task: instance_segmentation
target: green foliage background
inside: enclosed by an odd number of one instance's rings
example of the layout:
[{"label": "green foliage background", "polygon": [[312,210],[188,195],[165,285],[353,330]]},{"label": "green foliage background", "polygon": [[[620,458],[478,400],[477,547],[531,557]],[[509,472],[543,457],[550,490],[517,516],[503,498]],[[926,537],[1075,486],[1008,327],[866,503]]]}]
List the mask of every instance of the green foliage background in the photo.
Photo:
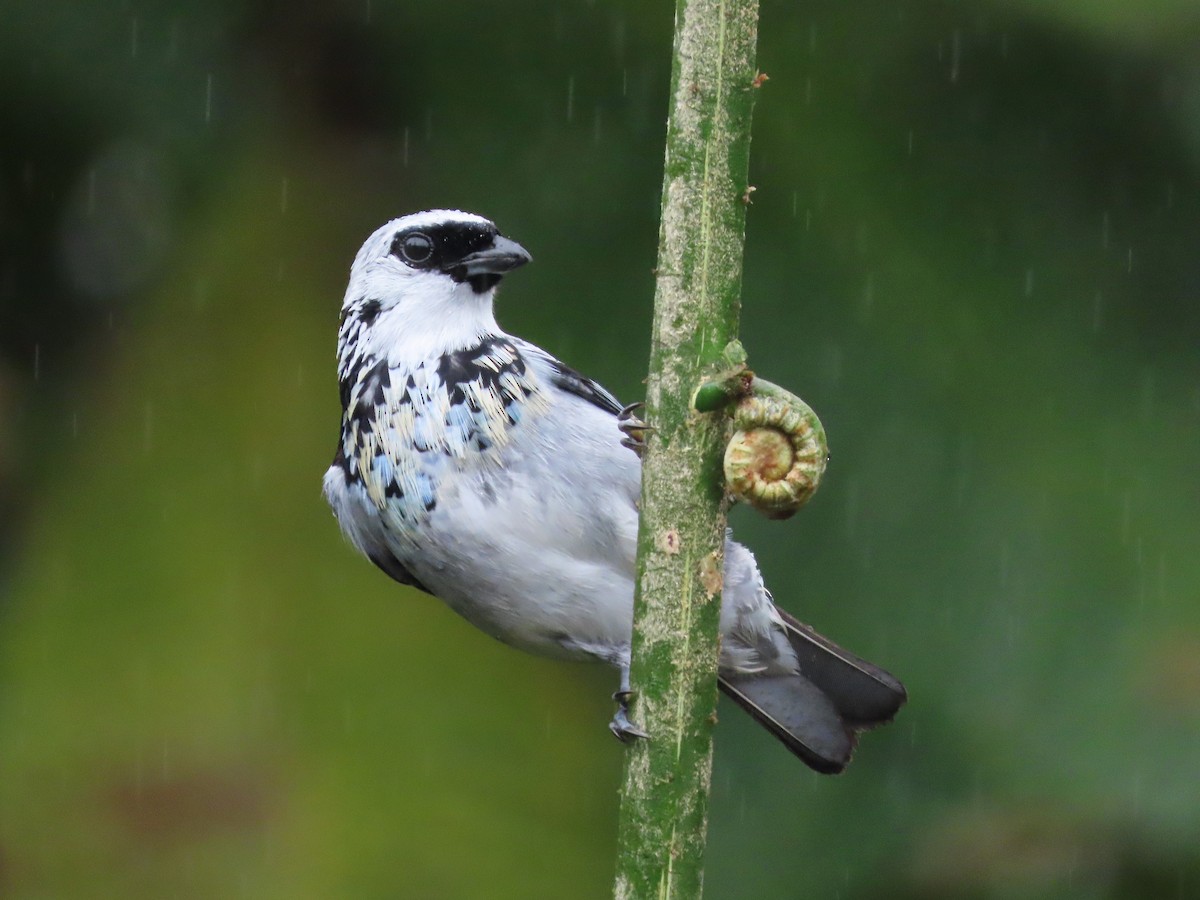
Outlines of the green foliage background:
[{"label": "green foliage background", "polygon": [[[0,1],[0,893],[7,897],[601,897],[610,892],[621,748],[606,735],[612,673],[524,657],[473,631],[434,601],[396,586],[345,548],[318,492],[337,429],[333,343],[346,270],[362,238],[387,218],[427,206],[460,206],[492,216],[537,259],[502,288],[500,321],[633,399],[645,374],[672,19],[670,3],[94,2]],[[1200,894],[1200,109],[1200,11],[1188,0],[888,2],[763,2],[759,65],[770,77],[757,103],[742,331],[754,367],[812,402],[830,433],[832,464],[813,506],[783,526],[735,514],[781,605],[904,678],[913,700],[894,725],[865,739],[851,771],[836,780],[812,775],[728,706],[718,736],[707,887],[709,897],[1188,897]]]}]

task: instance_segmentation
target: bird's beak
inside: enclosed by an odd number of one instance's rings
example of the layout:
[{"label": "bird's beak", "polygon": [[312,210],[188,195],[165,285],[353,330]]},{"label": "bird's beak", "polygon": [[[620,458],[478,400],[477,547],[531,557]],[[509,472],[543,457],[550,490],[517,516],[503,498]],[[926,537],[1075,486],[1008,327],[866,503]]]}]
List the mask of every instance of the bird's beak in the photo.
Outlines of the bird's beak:
[{"label": "bird's beak", "polygon": [[507,238],[497,235],[491,247],[468,255],[455,264],[454,269],[459,270],[467,278],[480,275],[498,275],[514,269],[531,261],[532,257],[521,245]]},{"label": "bird's beak", "polygon": [[478,295],[494,287],[501,279],[503,274],[531,261],[531,255],[519,244],[498,234],[489,248],[467,255],[445,271],[457,282],[467,281]]}]

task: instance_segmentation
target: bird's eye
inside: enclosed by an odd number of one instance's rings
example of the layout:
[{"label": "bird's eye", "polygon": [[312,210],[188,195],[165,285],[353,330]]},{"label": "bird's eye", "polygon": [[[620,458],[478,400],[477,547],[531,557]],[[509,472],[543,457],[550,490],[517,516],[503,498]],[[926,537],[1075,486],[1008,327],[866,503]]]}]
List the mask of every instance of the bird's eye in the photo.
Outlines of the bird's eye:
[{"label": "bird's eye", "polygon": [[405,261],[418,265],[429,261],[433,253],[433,242],[427,235],[420,233],[414,233],[404,237],[399,248]]}]

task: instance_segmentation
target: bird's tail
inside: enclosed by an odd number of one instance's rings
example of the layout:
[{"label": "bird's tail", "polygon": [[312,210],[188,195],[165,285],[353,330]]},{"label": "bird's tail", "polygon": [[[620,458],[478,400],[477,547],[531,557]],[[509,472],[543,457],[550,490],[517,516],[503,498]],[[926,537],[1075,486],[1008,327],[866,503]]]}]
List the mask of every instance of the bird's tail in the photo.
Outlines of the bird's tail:
[{"label": "bird's tail", "polygon": [[789,640],[799,662],[799,673],[778,675],[722,675],[718,681],[722,690],[810,767],[824,774],[840,773],[851,760],[859,732],[889,722],[908,698],[904,687],[893,675],[841,648],[779,608]]}]

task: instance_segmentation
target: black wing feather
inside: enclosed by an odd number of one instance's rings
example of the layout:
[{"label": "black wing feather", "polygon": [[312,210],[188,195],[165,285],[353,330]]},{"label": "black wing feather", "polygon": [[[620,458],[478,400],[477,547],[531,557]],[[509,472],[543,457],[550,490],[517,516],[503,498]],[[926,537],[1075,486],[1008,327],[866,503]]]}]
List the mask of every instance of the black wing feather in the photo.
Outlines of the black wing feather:
[{"label": "black wing feather", "polygon": [[599,384],[553,358],[549,363],[552,373],[551,382],[557,387],[582,399],[615,416],[619,415],[624,407],[612,394]]},{"label": "black wing feather", "polygon": [[432,595],[431,591],[423,584],[401,563],[389,551],[383,550],[369,553],[368,558],[381,570],[402,585],[412,586],[424,592]]}]

